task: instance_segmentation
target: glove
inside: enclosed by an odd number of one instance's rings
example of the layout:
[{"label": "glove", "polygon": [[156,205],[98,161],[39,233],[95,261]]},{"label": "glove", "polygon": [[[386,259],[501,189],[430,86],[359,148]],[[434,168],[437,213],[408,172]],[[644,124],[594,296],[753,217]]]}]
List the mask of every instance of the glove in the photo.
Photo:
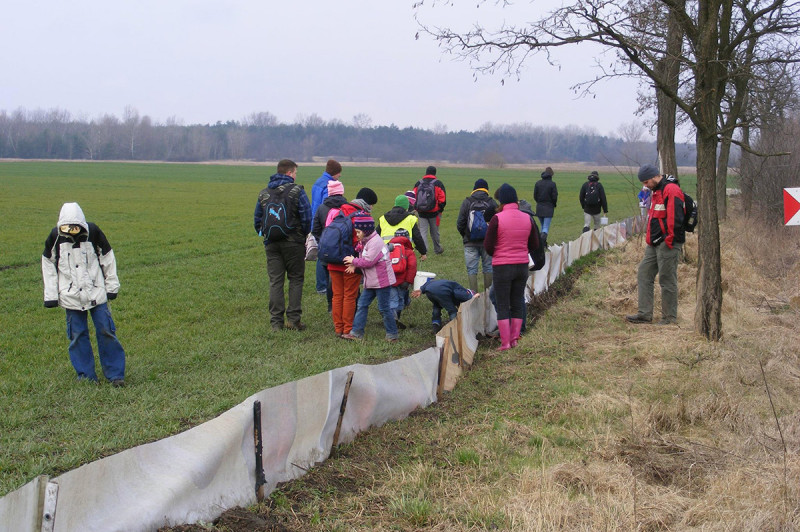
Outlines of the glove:
[{"label": "glove", "polygon": [[58,301],[56,300],[47,300],[49,301],[44,301],[44,307],[49,308],[54,308],[58,307]]},{"label": "glove", "polygon": [[107,293],[107,298],[108,300],[112,300],[116,299],[116,298],[118,294],[116,293]]}]

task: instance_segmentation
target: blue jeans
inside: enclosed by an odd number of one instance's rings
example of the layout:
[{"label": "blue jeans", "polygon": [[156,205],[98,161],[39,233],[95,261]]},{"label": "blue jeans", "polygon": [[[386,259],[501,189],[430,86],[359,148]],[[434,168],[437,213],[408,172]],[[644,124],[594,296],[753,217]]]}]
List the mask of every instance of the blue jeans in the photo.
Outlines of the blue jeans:
[{"label": "blue jeans", "polygon": [[395,317],[407,306],[406,301],[408,297],[408,290],[396,286],[390,288],[390,307],[394,313]]},{"label": "blue jeans", "polygon": [[316,291],[319,293],[326,292],[328,285],[328,272],[325,263],[320,260],[316,260]]},{"label": "blue jeans", "polygon": [[482,245],[480,246],[465,246],[464,249],[465,262],[468,275],[477,275],[479,263],[482,265],[483,274],[492,273],[492,256],[488,254]]},{"label": "blue jeans", "polygon": [[394,339],[398,337],[398,332],[393,310],[390,303],[391,297],[391,287],[374,289],[364,288],[359,298],[351,332],[352,336],[363,337],[366,324],[369,306],[377,296],[378,302],[378,308],[382,316],[387,339]]},{"label": "blue jeans", "polygon": [[108,305],[104,303],[86,311],[66,309],[67,335],[70,341],[69,350],[70,359],[78,377],[98,381],[95,369],[95,362],[89,335],[88,322],[88,316],[90,312],[95,329],[100,361],[104,376],[110,381],[124,379],[125,365],[125,352],[115,334],[115,326]]},{"label": "blue jeans", "polygon": [[553,217],[539,217],[540,222],[541,226],[541,232],[544,233],[549,233],[549,229],[552,218]]}]

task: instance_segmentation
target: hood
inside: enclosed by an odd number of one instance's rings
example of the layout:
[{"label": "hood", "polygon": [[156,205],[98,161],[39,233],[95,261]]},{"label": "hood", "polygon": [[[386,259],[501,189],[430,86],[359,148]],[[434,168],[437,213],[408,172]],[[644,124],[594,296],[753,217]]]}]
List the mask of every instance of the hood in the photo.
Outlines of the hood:
[{"label": "hood", "polygon": [[296,181],[292,177],[282,174],[275,174],[270,177],[270,180],[268,184],[268,188],[273,189],[277,188],[285,184],[289,183],[293,183]]},{"label": "hood", "polygon": [[598,182],[599,180],[599,176],[595,175],[589,175],[588,177],[588,181],[591,182]]},{"label": "hood", "polygon": [[350,201],[351,204],[368,213],[371,213],[372,206],[364,200],[359,198],[354,199],[351,203]]},{"label": "hood", "polygon": [[396,206],[389,211],[385,214],[385,218],[388,223],[393,226],[397,225],[408,216],[415,216],[402,207]]},{"label": "hood", "polygon": [[323,201],[323,205],[332,208],[339,208],[347,202],[346,198],[342,195],[335,195],[326,197]]},{"label": "hood", "polygon": [[489,193],[488,195],[488,190],[484,189],[476,189],[471,193],[471,197],[477,200],[489,200],[490,198]]},{"label": "hood", "polygon": [[58,220],[57,227],[67,224],[75,224],[80,225],[88,234],[88,224],[81,208],[78,203],[66,203],[62,205]]},{"label": "hood", "polygon": [[389,243],[396,244],[401,244],[405,248],[409,250],[413,250],[413,246],[411,242],[408,237],[402,236],[395,236],[389,240]]}]

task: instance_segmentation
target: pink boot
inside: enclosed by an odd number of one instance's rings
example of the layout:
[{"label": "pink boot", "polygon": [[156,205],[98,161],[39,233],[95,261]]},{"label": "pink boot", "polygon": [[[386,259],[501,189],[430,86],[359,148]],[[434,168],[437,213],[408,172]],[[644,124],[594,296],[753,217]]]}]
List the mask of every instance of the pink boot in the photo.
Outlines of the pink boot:
[{"label": "pink boot", "polygon": [[516,347],[520,336],[523,320],[516,318],[512,318],[510,321],[510,335],[511,333],[510,347]]},{"label": "pink boot", "polygon": [[511,326],[509,318],[504,320],[498,320],[498,327],[500,334],[501,341],[501,345],[498,351],[503,351],[507,350],[511,347],[510,343],[511,339]]}]

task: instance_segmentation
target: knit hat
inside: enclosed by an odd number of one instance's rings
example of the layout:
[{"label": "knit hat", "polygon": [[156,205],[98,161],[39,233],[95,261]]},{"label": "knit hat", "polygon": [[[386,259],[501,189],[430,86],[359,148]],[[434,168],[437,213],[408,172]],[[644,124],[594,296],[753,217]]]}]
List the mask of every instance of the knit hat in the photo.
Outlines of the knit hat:
[{"label": "knit hat", "polygon": [[332,176],[342,173],[342,168],[341,164],[337,161],[333,159],[329,159],[327,162],[325,172]]},{"label": "knit hat", "polygon": [[437,171],[436,167],[431,165],[426,168],[425,175],[431,175],[435,176]]},{"label": "knit hat", "polygon": [[487,189],[488,191],[488,184],[486,180],[482,179],[477,179],[474,184],[473,190],[482,189]]},{"label": "knit hat", "polygon": [[375,229],[375,223],[373,218],[366,212],[360,211],[352,219],[353,225],[355,229],[361,230],[365,235],[365,236],[371,234]]},{"label": "knit hat", "polygon": [[410,236],[408,230],[404,228],[400,228],[395,231],[394,236],[397,237],[403,237],[410,238]]},{"label": "knit hat", "polygon": [[339,195],[344,195],[344,187],[342,182],[337,180],[330,180],[327,185],[328,196]]},{"label": "knit hat", "polygon": [[518,203],[518,199],[516,191],[510,184],[504,183],[497,190],[495,194],[496,199],[502,204]]},{"label": "knit hat", "polygon": [[378,203],[378,198],[375,192],[369,188],[365,187],[361,189],[357,192],[356,199],[360,199],[366,201],[370,205],[374,205]]},{"label": "knit hat", "polygon": [[394,205],[398,207],[402,207],[405,211],[409,208],[410,202],[408,197],[404,194],[403,194],[396,197]]},{"label": "knit hat", "polygon": [[410,207],[414,206],[416,202],[416,195],[414,191],[412,190],[408,190],[410,191],[406,191],[404,195],[408,197]]},{"label": "knit hat", "polygon": [[638,178],[640,182],[644,182],[656,176],[660,175],[659,170],[654,166],[650,164],[646,164],[641,166],[638,173]]},{"label": "knit hat", "polygon": [[595,170],[588,175],[588,180],[591,181],[599,181],[599,175],[597,171]]}]

